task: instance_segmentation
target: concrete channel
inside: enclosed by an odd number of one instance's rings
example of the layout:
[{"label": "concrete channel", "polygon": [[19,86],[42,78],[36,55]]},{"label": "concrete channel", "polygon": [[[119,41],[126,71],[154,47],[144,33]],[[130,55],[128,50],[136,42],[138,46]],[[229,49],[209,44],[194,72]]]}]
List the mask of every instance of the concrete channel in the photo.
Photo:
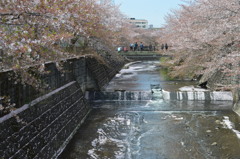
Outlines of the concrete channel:
[{"label": "concrete channel", "polygon": [[[194,81],[173,81],[166,79],[162,73],[157,61],[146,61],[133,64],[123,69],[109,84],[102,92],[90,92],[87,96],[91,101],[92,111],[73,139],[59,158],[64,159],[240,159],[240,117],[232,111],[232,103],[231,98],[225,98],[228,100],[218,100],[219,98],[204,98],[204,96],[200,96],[196,99],[184,98],[164,99],[164,94],[163,90],[169,92],[178,92],[180,87],[187,86],[191,88],[196,84]],[[154,89],[150,86],[161,86]]]}]

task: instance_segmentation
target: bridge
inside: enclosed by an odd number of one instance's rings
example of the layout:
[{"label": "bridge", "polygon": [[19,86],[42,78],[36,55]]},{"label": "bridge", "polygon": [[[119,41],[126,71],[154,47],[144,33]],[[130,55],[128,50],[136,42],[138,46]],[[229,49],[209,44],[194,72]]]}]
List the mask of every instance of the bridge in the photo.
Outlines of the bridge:
[{"label": "bridge", "polygon": [[162,57],[169,57],[168,55],[164,55],[158,52],[146,51],[137,51],[133,52],[120,52],[119,54],[129,59],[134,60],[158,60]]}]

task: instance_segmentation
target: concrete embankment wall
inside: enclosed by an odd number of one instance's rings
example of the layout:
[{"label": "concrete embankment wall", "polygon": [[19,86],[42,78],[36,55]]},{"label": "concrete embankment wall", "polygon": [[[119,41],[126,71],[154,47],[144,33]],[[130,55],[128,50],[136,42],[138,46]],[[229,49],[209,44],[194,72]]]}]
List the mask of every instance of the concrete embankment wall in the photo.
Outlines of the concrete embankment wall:
[{"label": "concrete embankment wall", "polygon": [[[90,111],[90,108],[84,96],[86,90],[98,90],[108,83],[111,78],[119,71],[124,64],[124,62],[111,62],[111,64],[105,64],[90,56],[86,56],[78,59],[70,59],[63,62],[61,71],[57,68],[55,63],[49,63],[45,65],[45,69],[48,73],[43,75],[37,74],[32,74],[35,76],[46,85],[49,86],[45,88],[45,93],[39,91],[27,84],[16,83],[17,77],[13,71],[1,72],[0,75],[0,96],[2,97],[9,98],[9,104],[15,103],[15,108],[7,108],[12,110],[6,114],[7,109],[2,109],[0,113],[0,159],[15,158],[56,158],[60,153],[75,133]],[[29,71],[35,70],[34,68],[30,68]],[[2,105],[4,101],[2,99],[0,104]]]},{"label": "concrete embankment wall", "polygon": [[233,109],[239,116],[240,114],[240,90],[239,89],[235,89],[237,90],[234,90],[233,96],[234,94],[233,99],[234,97],[234,104]]},{"label": "concrete embankment wall", "polygon": [[218,91],[211,91],[213,92],[207,91],[182,91],[172,92],[164,91],[163,89],[163,99],[168,100],[197,100],[202,101],[200,100],[213,101],[232,101],[233,99],[233,97],[232,92]]}]

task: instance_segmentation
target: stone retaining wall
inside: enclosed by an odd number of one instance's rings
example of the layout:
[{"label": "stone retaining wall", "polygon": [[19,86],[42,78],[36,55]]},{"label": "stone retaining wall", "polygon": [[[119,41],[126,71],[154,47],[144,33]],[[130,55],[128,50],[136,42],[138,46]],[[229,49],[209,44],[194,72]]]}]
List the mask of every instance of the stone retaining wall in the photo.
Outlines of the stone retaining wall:
[{"label": "stone retaining wall", "polygon": [[[9,104],[14,104],[16,109],[27,103],[35,99],[68,83],[72,81],[77,81],[81,88],[84,93],[87,90],[99,90],[110,81],[121,68],[124,64],[124,62],[113,61],[104,64],[100,62],[95,58],[90,56],[85,56],[80,58],[69,59],[60,63],[60,70],[55,63],[49,63],[45,64],[45,70],[47,73],[43,74],[39,74],[36,70],[40,66],[34,66],[26,69],[29,73],[29,75],[33,76],[43,84],[44,88],[44,93],[33,87],[27,83],[23,84],[20,82],[21,76],[13,71],[0,72],[0,97],[9,98]],[[0,110],[0,117],[7,113],[5,112]],[[0,104],[4,104],[4,100],[0,99]]]},{"label": "stone retaining wall", "polygon": [[65,141],[71,134],[74,129],[78,126],[88,113],[90,109],[84,98],[81,90],[76,82],[72,82],[43,96],[29,103],[5,116],[0,119],[0,136],[1,140],[0,147],[0,151],[1,157],[5,159],[10,158],[50,158],[58,152],[60,147],[62,146]]},{"label": "stone retaining wall", "polygon": [[[10,100],[10,103],[15,103],[17,106],[8,113],[2,111],[0,115],[0,159],[17,158],[56,158],[61,152],[70,140],[86,117],[91,110],[84,96],[86,90],[99,90],[110,81],[111,78],[120,70],[124,63],[115,61],[111,64],[104,65],[93,57],[86,56],[78,59],[71,59],[64,61],[61,65],[62,69],[57,69],[56,63],[51,63],[45,64],[46,68],[47,74],[32,74],[46,85],[49,85],[45,88],[45,93],[43,93],[26,84],[16,83],[13,71],[9,71],[0,73],[0,96],[8,96]],[[33,67],[28,69],[32,71]]]}]

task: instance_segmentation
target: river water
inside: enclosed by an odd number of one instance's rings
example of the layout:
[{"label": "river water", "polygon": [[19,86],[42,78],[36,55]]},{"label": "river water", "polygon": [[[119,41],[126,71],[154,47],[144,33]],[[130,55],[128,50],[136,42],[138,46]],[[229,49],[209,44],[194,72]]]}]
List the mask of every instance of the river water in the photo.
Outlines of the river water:
[{"label": "river water", "polygon": [[[193,101],[163,100],[160,91],[153,99],[145,100],[124,100],[125,98],[121,98],[121,100],[106,100],[108,101],[99,100],[91,102],[93,109],[89,116],[59,158],[66,159],[240,159],[240,118],[231,110],[232,106],[232,102],[226,101]],[[183,86],[194,85],[196,82],[188,81],[170,81],[161,74],[161,68],[158,68],[158,61],[150,61],[133,64],[121,71],[109,84],[104,91],[144,91],[149,92],[152,85],[156,85],[160,84],[163,89],[173,91]]]}]

